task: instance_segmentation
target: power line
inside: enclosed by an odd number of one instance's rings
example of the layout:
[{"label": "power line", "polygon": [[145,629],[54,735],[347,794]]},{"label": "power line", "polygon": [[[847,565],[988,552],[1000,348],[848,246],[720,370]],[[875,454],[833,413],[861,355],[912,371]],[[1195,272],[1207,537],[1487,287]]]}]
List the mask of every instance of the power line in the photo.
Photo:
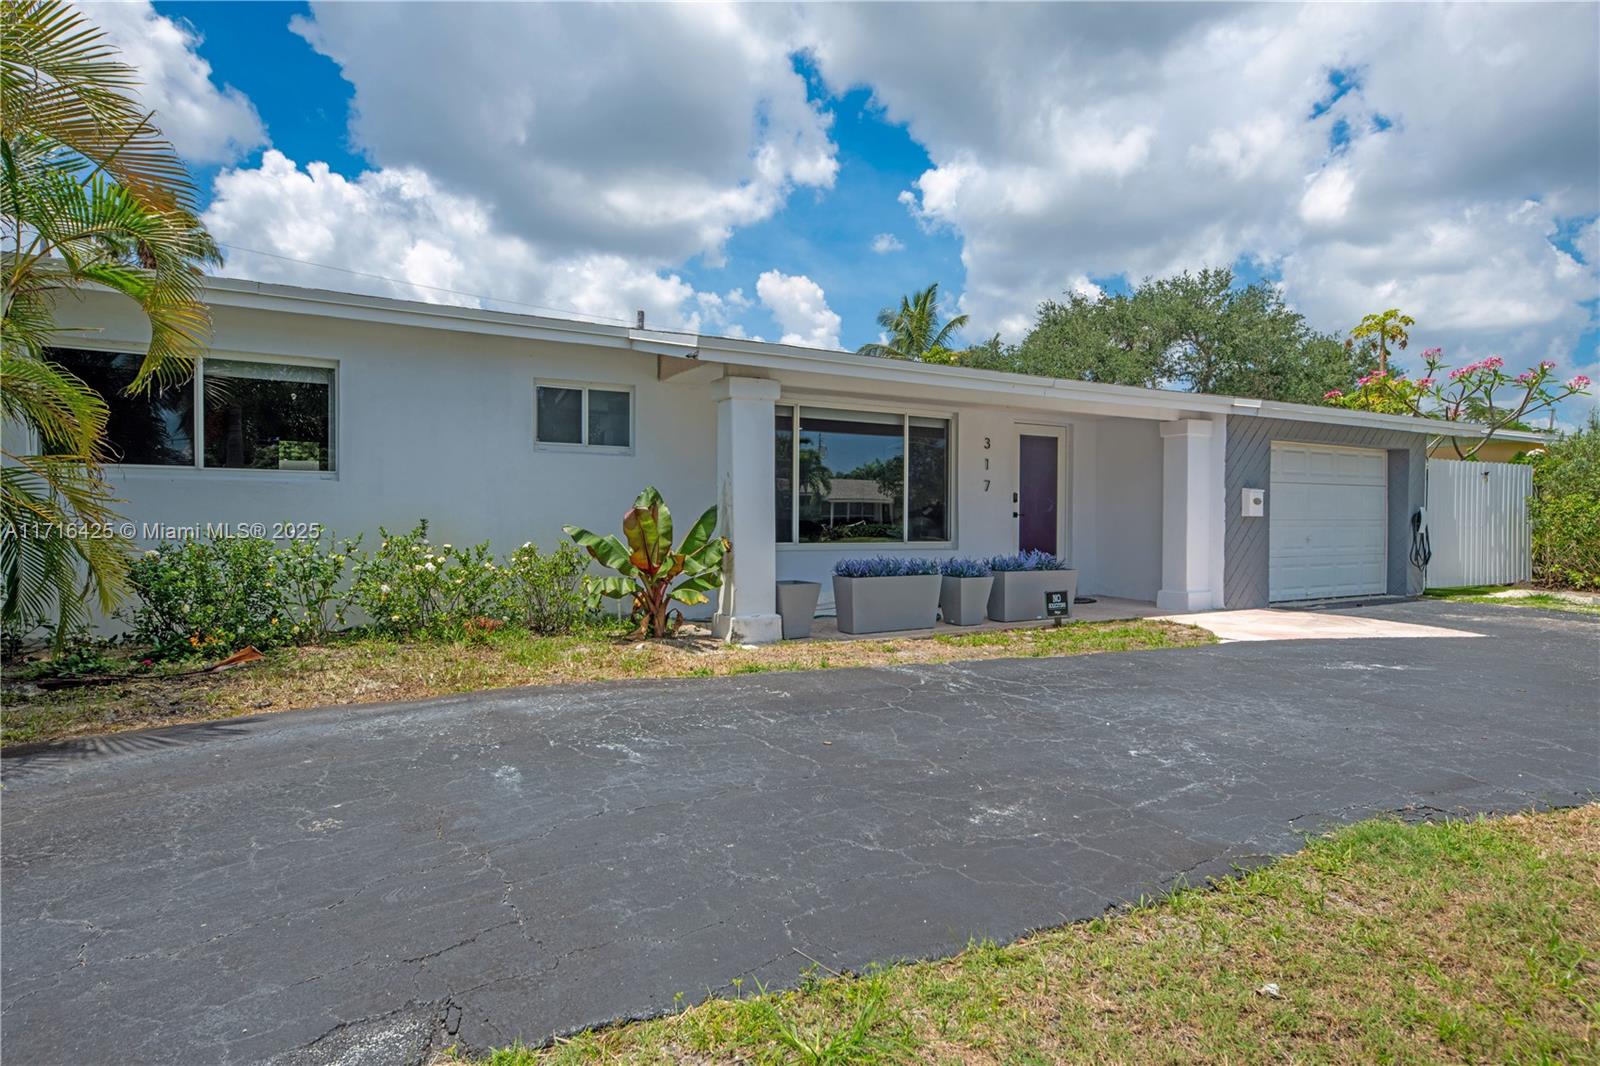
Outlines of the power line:
[{"label": "power line", "polygon": [[420,289],[523,307],[565,315],[573,315],[623,325],[631,325],[630,320],[586,312],[571,308],[563,308],[504,298],[492,295],[425,284],[360,270],[317,262],[297,257],[221,242],[217,242],[220,246],[234,251],[263,256],[280,260]]}]

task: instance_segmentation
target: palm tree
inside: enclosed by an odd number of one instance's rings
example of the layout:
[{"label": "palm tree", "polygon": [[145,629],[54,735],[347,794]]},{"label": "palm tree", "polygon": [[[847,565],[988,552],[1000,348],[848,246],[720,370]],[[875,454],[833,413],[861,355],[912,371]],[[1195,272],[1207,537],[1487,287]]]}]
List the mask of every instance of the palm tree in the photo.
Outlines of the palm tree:
[{"label": "palm tree", "polygon": [[209,316],[201,298],[201,264],[221,262],[217,247],[195,214],[195,191],[179,156],[127,93],[138,78],[80,12],[57,0],[0,0],[0,113],[5,116],[0,145],[0,261],[4,299],[0,309],[0,412],[27,446],[0,449],[0,574],[5,584],[0,620],[13,632],[55,612],[58,638],[83,619],[84,601],[92,590],[103,610],[113,609],[125,585],[127,539],[110,533],[117,528],[113,497],[103,477],[107,405],[97,391],[49,359],[49,348],[61,331],[54,322],[54,301],[63,293],[88,285],[110,288],[135,300],[149,320],[151,340],[129,391],[140,392],[187,378],[209,330]]},{"label": "palm tree", "polygon": [[1346,342],[1347,351],[1359,350],[1376,359],[1378,370],[1387,374],[1392,345],[1399,350],[1405,350],[1409,341],[1408,327],[1415,325],[1415,320],[1395,307],[1379,313],[1366,315],[1357,326],[1352,329]]},{"label": "palm tree", "polygon": [[964,314],[952,318],[941,327],[939,323],[938,286],[936,281],[923,291],[902,298],[899,308],[886,308],[877,315],[877,322],[888,334],[888,343],[870,343],[859,347],[856,354],[889,358],[939,362],[951,362],[950,343],[957,331],[967,324],[968,316]]}]

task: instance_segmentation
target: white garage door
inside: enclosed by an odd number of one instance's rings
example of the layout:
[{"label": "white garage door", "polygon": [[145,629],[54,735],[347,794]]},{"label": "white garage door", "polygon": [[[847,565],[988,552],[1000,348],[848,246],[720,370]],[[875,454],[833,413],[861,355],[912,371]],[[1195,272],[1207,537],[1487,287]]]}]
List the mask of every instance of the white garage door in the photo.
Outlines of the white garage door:
[{"label": "white garage door", "polygon": [[1384,451],[1275,442],[1272,446],[1269,494],[1269,600],[1287,601],[1381,593],[1387,591],[1387,463]]}]

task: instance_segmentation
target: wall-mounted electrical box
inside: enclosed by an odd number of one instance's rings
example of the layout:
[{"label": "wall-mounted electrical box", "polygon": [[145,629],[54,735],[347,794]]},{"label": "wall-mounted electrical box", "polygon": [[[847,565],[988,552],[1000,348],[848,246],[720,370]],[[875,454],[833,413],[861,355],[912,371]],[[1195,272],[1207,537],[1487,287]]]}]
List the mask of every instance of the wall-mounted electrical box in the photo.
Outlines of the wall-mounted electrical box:
[{"label": "wall-mounted electrical box", "polygon": [[1241,492],[1241,517],[1263,517],[1264,513],[1265,490],[1257,488],[1243,488]]}]

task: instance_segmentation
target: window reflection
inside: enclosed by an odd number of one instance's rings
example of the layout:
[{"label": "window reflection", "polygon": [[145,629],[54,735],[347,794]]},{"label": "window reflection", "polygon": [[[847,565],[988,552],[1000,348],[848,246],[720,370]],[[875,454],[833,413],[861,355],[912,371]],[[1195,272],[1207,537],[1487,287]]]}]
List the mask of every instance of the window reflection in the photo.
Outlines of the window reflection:
[{"label": "window reflection", "polygon": [[799,470],[798,485],[799,533],[801,542],[903,540],[904,425],[902,416],[808,408],[801,411],[798,447]]}]

